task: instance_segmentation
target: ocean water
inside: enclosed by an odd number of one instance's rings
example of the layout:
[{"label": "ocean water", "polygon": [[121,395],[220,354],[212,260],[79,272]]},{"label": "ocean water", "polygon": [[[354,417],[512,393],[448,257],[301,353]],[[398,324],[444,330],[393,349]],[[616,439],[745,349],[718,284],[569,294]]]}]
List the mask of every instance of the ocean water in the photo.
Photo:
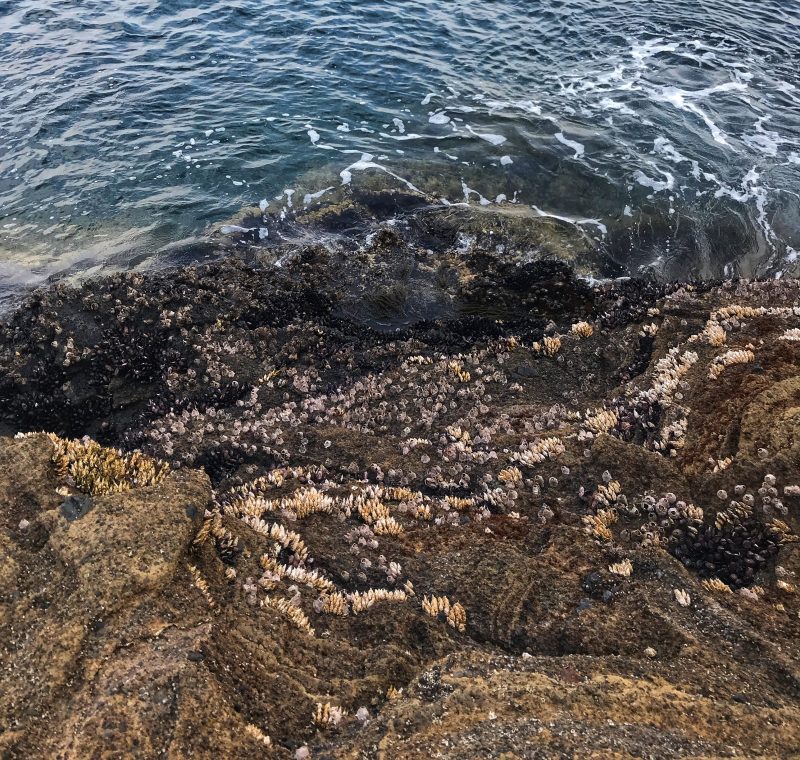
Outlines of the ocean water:
[{"label": "ocean water", "polygon": [[628,273],[651,271],[662,277],[796,274],[800,256],[800,2],[793,0],[499,0],[492,2],[287,0],[0,0],[0,299],[49,277],[91,273],[117,267],[148,267],[167,260],[173,243],[190,238],[244,206],[264,202],[292,213],[302,203],[324,203],[325,195],[362,172],[376,172],[391,182],[419,186],[437,203],[518,204],[534,215],[555,216],[578,229]]}]

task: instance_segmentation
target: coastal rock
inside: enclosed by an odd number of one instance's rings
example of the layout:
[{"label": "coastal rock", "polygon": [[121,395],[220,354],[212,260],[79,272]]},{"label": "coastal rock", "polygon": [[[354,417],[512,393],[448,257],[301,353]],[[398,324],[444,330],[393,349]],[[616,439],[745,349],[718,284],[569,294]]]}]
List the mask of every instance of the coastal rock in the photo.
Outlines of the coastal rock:
[{"label": "coastal rock", "polygon": [[[621,280],[590,286],[556,262],[531,265],[482,243],[465,255],[427,253],[403,230],[372,238],[351,262],[320,246],[300,247],[277,269],[235,259],[165,273],[127,274],[39,293],[0,327],[0,407],[7,437],[0,439],[0,746],[8,757],[193,756],[338,757],[783,757],[800,747],[800,660],[794,642],[800,632],[800,466],[795,436],[800,286],[792,281],[671,286]],[[407,308],[417,281],[447,307],[436,318]],[[377,312],[398,316],[398,324],[376,324]]]}]

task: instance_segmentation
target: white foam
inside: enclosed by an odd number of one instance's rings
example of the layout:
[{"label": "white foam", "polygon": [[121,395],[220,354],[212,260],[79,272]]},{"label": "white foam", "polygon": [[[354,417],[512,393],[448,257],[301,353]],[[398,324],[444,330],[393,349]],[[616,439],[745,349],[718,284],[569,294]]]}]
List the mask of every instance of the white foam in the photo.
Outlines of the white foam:
[{"label": "white foam", "polygon": [[[538,104],[531,100],[521,100],[513,101],[490,99],[492,100],[485,100],[485,104],[489,110],[488,112],[490,116],[497,111],[514,109],[523,111],[526,113],[541,116],[542,110]],[[475,100],[479,100],[476,96]]]},{"label": "white foam", "polygon": [[395,116],[392,120],[397,130],[400,134],[404,134],[406,130],[404,122]]},{"label": "white foam", "polygon": [[391,171],[385,167],[374,162],[373,154],[363,153],[360,159],[347,167],[340,172],[340,176],[342,180],[342,185],[347,185],[351,184],[353,171],[361,171],[373,168],[385,172],[402,183],[413,191],[423,194],[420,190],[409,181]]},{"label": "white foam", "polygon": [[662,137],[657,137],[654,141],[654,153],[658,153],[667,159],[677,164],[684,162],[690,162],[692,161],[680,153],[679,153],[669,139]]},{"label": "white foam", "polygon": [[533,210],[543,217],[553,218],[571,224],[578,226],[589,225],[596,226],[604,236],[607,235],[607,227],[601,220],[590,218],[581,218],[573,217],[547,212],[532,204]]},{"label": "white foam", "polygon": [[770,157],[777,157],[780,146],[788,141],[783,139],[778,132],[764,128],[763,123],[771,118],[766,115],[757,119],[754,125],[755,133],[746,135],[742,138],[745,143],[754,150]]},{"label": "white foam", "polygon": [[668,52],[675,52],[678,48],[679,43],[675,42],[668,43],[664,43],[662,38],[655,38],[657,39],[648,40],[642,43],[634,42],[631,49],[631,56],[640,67],[644,67],[647,60],[661,53]]},{"label": "white foam", "polygon": [[309,137],[312,144],[318,143],[320,139],[320,135],[317,131],[310,127],[307,131]]},{"label": "white foam", "polygon": [[477,191],[468,187],[462,178],[462,190],[464,194],[465,203],[469,203],[470,198],[473,194],[477,195],[480,205],[484,206],[491,205],[491,202],[483,196]]},{"label": "white foam", "polygon": [[439,111],[432,114],[428,119],[429,123],[436,124],[445,124],[449,122],[450,118],[445,111]]},{"label": "white foam", "polygon": [[402,135],[382,132],[379,135],[384,138],[397,140],[398,141],[421,140],[427,140],[450,139],[450,135],[424,135],[416,133],[410,133]]},{"label": "white foam", "polygon": [[423,99],[420,104],[424,106],[429,104],[431,100],[432,97],[436,95],[436,93],[428,93]]},{"label": "white foam", "polygon": [[467,123],[466,129],[475,136],[495,146],[503,144],[508,139],[504,136],[491,133],[479,133],[473,130],[474,129]]},{"label": "white foam", "polygon": [[262,199],[259,204],[259,207],[263,215],[264,212],[265,213],[269,205],[268,201],[266,199]]},{"label": "white foam", "polygon": [[695,91],[691,91],[671,86],[650,90],[649,93],[655,100],[672,104],[677,109],[692,113],[700,117],[710,130],[713,140],[724,146],[729,146],[727,135],[702,108],[697,105],[694,100],[704,98],[717,93],[738,91],[743,92],[748,90],[748,86],[742,82],[728,82]]},{"label": "white foam", "polygon": [[513,164],[513,161],[510,156],[506,155],[505,155],[500,158],[500,165],[505,166]]},{"label": "white foam", "polygon": [[225,235],[244,232],[248,232],[251,230],[242,226],[234,225],[224,225],[220,228],[220,232]]},{"label": "white foam", "polygon": [[622,114],[637,117],[639,114],[635,111],[623,103],[609,97],[601,98],[600,104],[600,108],[604,110],[618,112]]},{"label": "white foam", "polygon": [[313,201],[317,200],[330,191],[334,189],[334,186],[330,186],[314,193],[308,193],[304,195],[304,207],[308,207]]},{"label": "white foam", "polygon": [[675,184],[674,176],[668,172],[661,170],[657,170],[666,176],[666,181],[660,181],[652,178],[647,175],[641,170],[637,170],[634,174],[635,181],[642,186],[651,188],[655,192],[659,192],[673,189]]},{"label": "white foam", "polygon": [[579,158],[583,156],[585,152],[585,148],[583,144],[569,139],[564,136],[563,132],[557,132],[554,136],[559,142],[575,151],[573,158]]},{"label": "white foam", "polygon": [[337,126],[337,130],[346,133],[350,132],[350,127],[345,123],[344,123]]}]

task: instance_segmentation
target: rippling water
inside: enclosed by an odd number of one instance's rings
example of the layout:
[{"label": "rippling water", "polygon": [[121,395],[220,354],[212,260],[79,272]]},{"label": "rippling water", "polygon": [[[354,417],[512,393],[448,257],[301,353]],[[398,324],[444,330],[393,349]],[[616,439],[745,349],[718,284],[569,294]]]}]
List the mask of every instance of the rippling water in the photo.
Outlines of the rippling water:
[{"label": "rippling water", "polygon": [[94,271],[101,266],[144,266],[163,258],[165,244],[198,233],[209,223],[262,199],[286,207],[296,186],[319,194],[374,166],[451,202],[524,204],[535,213],[559,216],[578,226],[629,272],[651,267],[664,276],[794,272],[800,249],[800,3],[777,0],[613,0],[500,0],[493,2],[390,0],[375,2],[244,0],[198,3],[193,0],[0,0],[0,295],[55,273]]}]

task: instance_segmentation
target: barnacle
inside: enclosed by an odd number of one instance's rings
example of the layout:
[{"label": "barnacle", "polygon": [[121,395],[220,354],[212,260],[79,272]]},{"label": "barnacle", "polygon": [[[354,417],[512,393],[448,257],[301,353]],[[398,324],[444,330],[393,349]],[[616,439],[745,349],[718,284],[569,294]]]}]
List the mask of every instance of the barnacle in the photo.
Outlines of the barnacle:
[{"label": "barnacle", "polygon": [[370,589],[365,592],[356,592],[347,596],[351,606],[353,613],[356,614],[367,610],[375,604],[382,601],[386,601],[399,602],[406,601],[407,595],[405,591],[400,590],[374,589]]},{"label": "barnacle", "polygon": [[624,577],[630,577],[633,570],[633,566],[630,560],[626,558],[620,562],[612,564],[608,568],[611,573]]},{"label": "barnacle", "polygon": [[465,498],[448,495],[443,498],[447,506],[457,511],[464,511],[474,506],[476,501],[472,498]]},{"label": "barnacle", "polygon": [[279,562],[267,554],[260,556],[260,563],[263,569],[279,579],[287,578],[293,581],[298,582],[322,592],[331,592],[335,590],[335,585],[328,579],[321,576],[317,570],[309,571],[302,567],[289,566]]},{"label": "barnacle", "polygon": [[260,600],[261,607],[272,609],[280,613],[296,627],[311,636],[315,636],[315,631],[311,625],[307,617],[300,608],[289,600],[283,598],[275,600],[271,597],[266,597]]},{"label": "barnacle", "polygon": [[248,723],[245,727],[247,734],[257,741],[266,746],[271,746],[272,742],[270,737],[263,732],[263,731],[253,724]]},{"label": "barnacle", "polygon": [[601,509],[594,515],[587,515],[582,518],[586,531],[595,537],[607,541],[611,541],[613,537],[609,527],[617,521],[617,515],[615,511]]},{"label": "barnacle", "polygon": [[600,409],[593,412],[587,411],[584,421],[585,426],[595,435],[599,435],[608,432],[618,425],[619,419],[617,413],[613,411],[605,409]]},{"label": "barnacle", "polygon": [[702,580],[702,584],[705,589],[711,592],[725,593],[726,594],[732,593],[731,587],[716,577],[709,579]]},{"label": "barnacle", "polygon": [[344,712],[340,706],[333,706],[329,703],[317,703],[312,716],[315,723],[320,726],[327,726],[329,725],[336,726],[340,723],[344,716]]},{"label": "barnacle", "polygon": [[786,593],[793,594],[797,594],[797,588],[795,585],[783,580],[776,580],[776,587],[782,591]]},{"label": "barnacle", "polygon": [[537,353],[543,353],[548,356],[554,356],[561,349],[561,339],[557,336],[545,336],[541,342],[533,342],[533,350]]},{"label": "barnacle", "polygon": [[709,320],[706,325],[702,333],[708,344],[717,347],[724,345],[726,341],[727,337],[726,331],[719,323],[714,320]]},{"label": "barnacle", "polygon": [[341,616],[347,616],[349,612],[349,606],[345,595],[340,592],[337,592],[325,595],[322,599],[321,612]]},{"label": "barnacle", "polygon": [[543,462],[548,459],[554,459],[564,453],[566,449],[561,439],[552,436],[539,440],[533,444],[523,444],[520,448],[519,453],[512,454],[512,459],[524,465],[531,466]]},{"label": "barnacle", "polygon": [[451,361],[448,365],[449,370],[460,382],[465,383],[469,382],[470,378],[470,373],[464,370],[463,365],[457,361]]},{"label": "barnacle", "polygon": [[373,525],[379,521],[384,520],[390,517],[389,508],[382,502],[376,498],[371,498],[358,506],[358,512],[362,520],[369,525]]},{"label": "barnacle", "polygon": [[522,474],[518,467],[511,467],[501,470],[498,475],[498,479],[503,482],[509,484],[514,484],[522,482]]},{"label": "barnacle", "polygon": [[403,526],[392,517],[384,517],[377,520],[373,525],[373,530],[376,535],[398,536],[404,531]]},{"label": "barnacle", "polygon": [[717,379],[727,367],[738,364],[745,364],[755,361],[755,356],[752,350],[732,350],[715,358],[709,369],[709,379]]},{"label": "barnacle", "polygon": [[779,340],[791,341],[795,342],[800,340],[800,329],[796,328],[791,328],[793,329],[788,329],[780,336]]},{"label": "barnacle", "polygon": [[69,475],[78,489],[92,495],[101,495],[123,492],[135,487],[144,487],[156,485],[164,479],[169,471],[169,465],[146,456],[137,451],[128,454],[112,449],[103,447],[87,437],[81,440],[65,440],[51,433],[48,437],[54,446],[53,462],[57,465],[59,474],[63,476]]},{"label": "barnacle", "polygon": [[713,467],[712,472],[716,473],[721,472],[725,470],[732,464],[733,460],[731,457],[725,457],[727,458],[716,460],[711,460]]},{"label": "barnacle", "polygon": [[210,608],[216,609],[217,605],[209,590],[209,587],[207,582],[197,567],[190,564],[187,566],[193,579],[193,584],[204,596]]},{"label": "barnacle", "polygon": [[591,337],[594,331],[593,326],[588,322],[582,321],[571,325],[571,333],[578,336],[578,337],[585,338]]},{"label": "barnacle", "polygon": [[678,604],[683,607],[688,607],[691,603],[691,599],[690,595],[687,591],[679,589],[674,589],[674,596]]},{"label": "barnacle", "polygon": [[422,608],[425,613],[433,617],[443,614],[448,624],[460,632],[465,632],[467,619],[465,610],[460,603],[451,604],[449,598],[445,596],[438,597],[433,594],[431,597],[423,596],[422,603]]}]

